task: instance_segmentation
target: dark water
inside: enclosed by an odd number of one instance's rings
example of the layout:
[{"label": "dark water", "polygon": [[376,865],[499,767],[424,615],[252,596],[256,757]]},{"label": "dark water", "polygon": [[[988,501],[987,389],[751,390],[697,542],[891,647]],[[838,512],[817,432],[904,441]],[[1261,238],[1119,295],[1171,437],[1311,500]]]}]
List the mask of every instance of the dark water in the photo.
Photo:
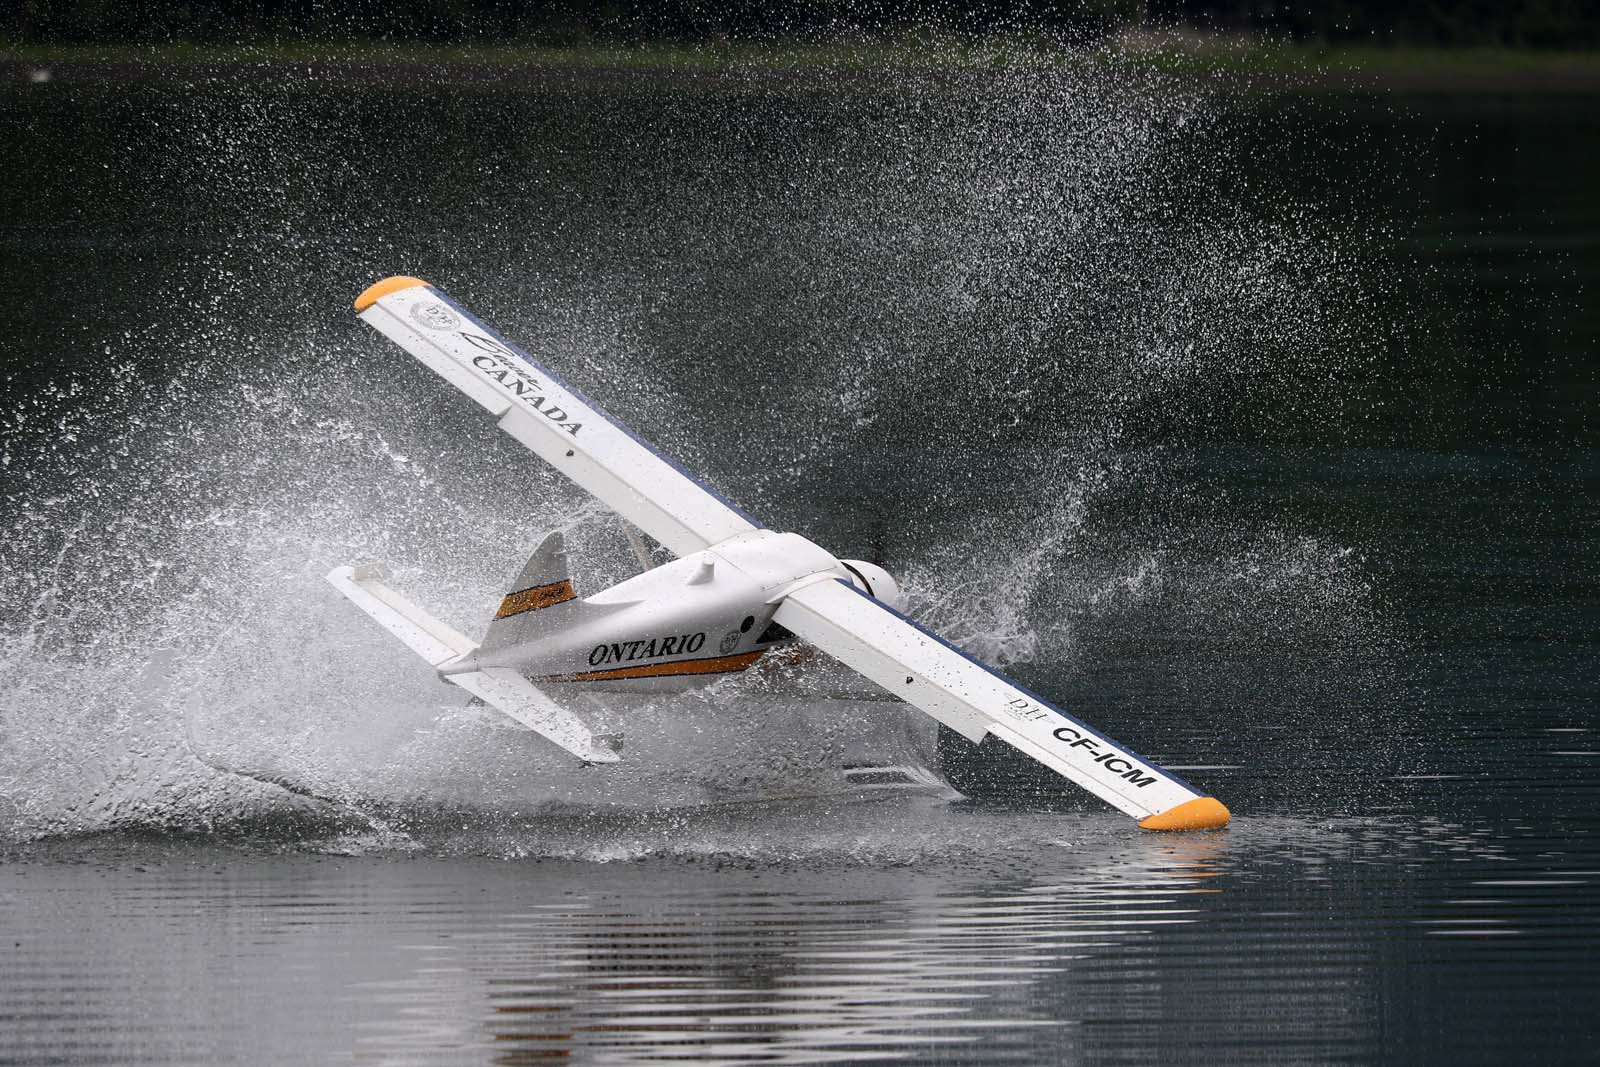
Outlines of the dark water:
[{"label": "dark water", "polygon": [[[17,86],[1,93],[0,512],[0,1059],[11,1061],[753,1062],[1592,1061],[1600,1027],[1596,561],[1599,114],[1586,97],[1276,98],[1128,73],[1021,70],[1004,72],[573,77],[476,86],[261,81]],[[627,573],[618,530],[350,317],[348,300],[373,278],[402,271],[433,279],[754,513],[849,553],[882,552],[925,621],[1220,796],[1237,815],[1227,832],[1179,837],[1139,834],[1120,816],[1044,794],[1015,760],[946,743],[925,758],[990,801],[908,796],[783,799],[805,752],[728,753],[709,719],[705,762],[664,771],[714,794],[732,782],[770,786],[769,802],[666,806],[625,778],[605,811],[556,810],[534,793],[514,737],[454,713],[400,651],[353,619],[319,580],[334,563],[387,558],[401,584],[471,633],[542,530],[562,524],[593,583]],[[738,708],[747,682],[716,692],[714,709]]]}]

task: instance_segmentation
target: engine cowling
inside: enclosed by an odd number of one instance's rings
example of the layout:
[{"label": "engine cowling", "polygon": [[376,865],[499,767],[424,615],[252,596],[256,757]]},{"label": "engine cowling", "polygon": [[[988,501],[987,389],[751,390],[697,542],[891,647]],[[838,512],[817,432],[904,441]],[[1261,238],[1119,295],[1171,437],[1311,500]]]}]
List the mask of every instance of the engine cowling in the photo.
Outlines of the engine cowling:
[{"label": "engine cowling", "polygon": [[877,565],[857,560],[839,560],[840,563],[850,575],[852,585],[898,611],[903,609],[903,598],[897,582],[882,568]]}]

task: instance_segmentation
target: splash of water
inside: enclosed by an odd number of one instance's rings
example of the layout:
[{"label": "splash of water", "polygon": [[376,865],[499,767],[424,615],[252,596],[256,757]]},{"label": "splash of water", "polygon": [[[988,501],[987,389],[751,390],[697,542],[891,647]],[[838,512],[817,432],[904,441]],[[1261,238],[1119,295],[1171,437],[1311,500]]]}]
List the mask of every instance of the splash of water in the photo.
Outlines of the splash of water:
[{"label": "splash of water", "polygon": [[[1221,125],[1227,103],[1197,86],[1100,56],[1087,65],[974,63],[880,87],[828,91],[828,70],[765,83],[759,70],[731,72],[720,94],[658,93],[642,121],[628,98],[578,97],[561,105],[594,135],[571,170],[543,179],[500,145],[458,179],[467,195],[438,218],[402,205],[370,212],[342,238],[323,237],[325,178],[371,156],[357,135],[330,130],[316,101],[240,85],[156,105],[189,168],[200,210],[226,228],[243,199],[267,221],[203,255],[197,294],[33,388],[0,418],[4,542],[0,557],[0,835],[12,837],[130,827],[209,828],[292,814],[391,841],[380,805],[446,803],[504,812],[548,798],[527,792],[527,746],[455,704],[322,586],[320,575],[336,562],[389,560],[396,583],[470,634],[542,532],[565,527],[592,588],[626,574],[614,527],[577,492],[447,399],[425,373],[352,332],[331,298],[309,300],[262,276],[263,254],[297,250],[300,287],[344,295],[385,247],[465,281],[488,317],[517,327],[541,358],[775,525],[862,542],[882,522],[916,614],[998,665],[1075,659],[1083,622],[1277,619],[1293,632],[1369,633],[1374,625],[1359,559],[1306,533],[1213,518],[1213,536],[1174,546],[1171,523],[1145,516],[1110,547],[1096,539],[1107,507],[1128,495],[1180,493],[1157,438],[1205,436],[1245,394],[1280,421],[1336,419],[1338,390],[1319,390],[1370,349],[1349,276],[1335,267],[1338,243],[1297,209],[1238,191],[1247,176]],[[789,733],[783,748],[690,768],[713,792],[734,767],[763,766],[791,785],[822,750]],[[735,685],[658,712],[736,717],[747,695]],[[514,93],[504,128],[529,119]],[[452,99],[445,118],[464,124],[469,107]],[[376,107],[342,127],[384,122]],[[566,213],[534,205],[553,194]],[[618,795],[645,783],[622,775]]]}]

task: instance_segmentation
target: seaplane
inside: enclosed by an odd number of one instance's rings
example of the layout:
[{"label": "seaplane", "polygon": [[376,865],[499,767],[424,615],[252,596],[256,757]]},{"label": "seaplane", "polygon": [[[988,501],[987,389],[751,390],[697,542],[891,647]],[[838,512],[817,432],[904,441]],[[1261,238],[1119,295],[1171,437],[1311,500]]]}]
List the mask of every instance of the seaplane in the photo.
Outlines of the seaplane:
[{"label": "seaplane", "polygon": [[772,531],[638,437],[452,298],[418,278],[396,275],[369,286],[353,303],[360,318],[494,417],[501,429],[676,557],[586,597],[577,595],[559,532],[540,542],[476,643],[387,586],[381,565],[337,566],[326,576],[330,584],[450,682],[591,769],[620,762],[620,739],[592,728],[574,709],[598,693],[671,692],[747,670],[765,655],[803,641],[975,744],[991,735],[1154,831],[1214,830],[1227,826],[1231,814],[1221,802],[975,659],[903,614],[900,587],[879,564],[838,557],[798,533]]}]

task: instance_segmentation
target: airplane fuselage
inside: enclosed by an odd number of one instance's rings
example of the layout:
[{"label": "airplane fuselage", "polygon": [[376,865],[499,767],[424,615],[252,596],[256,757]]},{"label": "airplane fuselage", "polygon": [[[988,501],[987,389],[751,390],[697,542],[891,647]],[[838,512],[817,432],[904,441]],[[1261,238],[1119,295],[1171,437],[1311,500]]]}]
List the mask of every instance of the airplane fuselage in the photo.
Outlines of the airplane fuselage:
[{"label": "airplane fuselage", "polygon": [[809,582],[840,579],[898,608],[899,589],[879,567],[859,561],[841,561],[799,535],[761,530],[735,536],[703,550],[638,575],[582,600],[572,595],[570,583],[557,582],[512,594],[501,608],[501,618],[522,616],[528,638],[508,647],[484,650],[440,670],[447,674],[504,666],[539,684],[582,684],[587,688],[631,691],[684,689],[751,666],[767,652],[793,639],[792,633],[772,622],[777,604],[787,592]]}]

